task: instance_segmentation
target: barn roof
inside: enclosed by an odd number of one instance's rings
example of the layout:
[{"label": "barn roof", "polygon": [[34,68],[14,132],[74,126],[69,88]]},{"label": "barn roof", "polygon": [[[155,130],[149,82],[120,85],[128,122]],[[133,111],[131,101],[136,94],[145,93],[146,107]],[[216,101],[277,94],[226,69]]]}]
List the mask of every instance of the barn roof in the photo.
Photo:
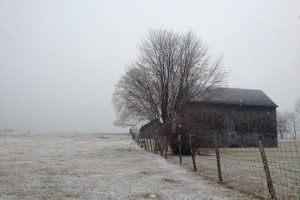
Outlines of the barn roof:
[{"label": "barn roof", "polygon": [[140,131],[142,131],[148,127],[151,126],[155,125],[153,126],[160,124],[156,121],[158,120],[153,120],[148,123],[144,125],[140,128]]},{"label": "barn roof", "polygon": [[[219,88],[217,89],[221,91],[220,92],[216,94],[213,92],[209,92],[205,95],[199,98],[194,99],[192,102],[200,102],[213,104],[228,105],[241,105],[256,106],[277,107],[277,106],[262,90],[252,89],[229,88]],[[208,94],[212,93],[215,95],[210,95]]]}]

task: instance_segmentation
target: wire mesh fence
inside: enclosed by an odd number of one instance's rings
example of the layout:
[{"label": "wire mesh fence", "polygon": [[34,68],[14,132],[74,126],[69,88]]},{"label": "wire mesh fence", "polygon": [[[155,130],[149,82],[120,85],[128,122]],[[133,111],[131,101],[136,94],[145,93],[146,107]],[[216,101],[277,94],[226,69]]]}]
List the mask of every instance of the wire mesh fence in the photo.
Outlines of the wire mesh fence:
[{"label": "wire mesh fence", "polygon": [[[182,166],[193,171],[202,176],[213,181],[221,182],[224,186],[235,189],[259,198],[282,199],[300,199],[300,141],[294,140],[288,140],[284,141],[279,141],[277,147],[266,147],[257,145],[257,147],[218,148],[217,143],[214,148],[192,148],[195,156],[194,164],[191,155],[187,155],[181,156]],[[180,155],[173,155],[168,143],[168,138],[165,136],[152,139],[148,138],[140,139],[135,139],[141,147],[145,148],[147,151],[159,154],[163,156],[171,162],[180,164]],[[219,165],[217,163],[219,157]]]}]

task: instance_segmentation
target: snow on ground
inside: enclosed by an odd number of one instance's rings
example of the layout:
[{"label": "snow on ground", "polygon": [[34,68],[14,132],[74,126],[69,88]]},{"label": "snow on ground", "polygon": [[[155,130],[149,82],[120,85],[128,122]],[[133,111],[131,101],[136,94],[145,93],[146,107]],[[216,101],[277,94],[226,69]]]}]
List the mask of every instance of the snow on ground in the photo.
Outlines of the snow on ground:
[{"label": "snow on ground", "polygon": [[122,200],[129,199],[204,199],[211,200],[216,199],[251,199],[235,191],[223,188],[217,184],[206,181],[197,176],[174,164],[170,163],[160,156],[145,151],[141,149],[131,140],[129,135],[122,134],[5,134],[0,134],[0,199],[118,199]]}]

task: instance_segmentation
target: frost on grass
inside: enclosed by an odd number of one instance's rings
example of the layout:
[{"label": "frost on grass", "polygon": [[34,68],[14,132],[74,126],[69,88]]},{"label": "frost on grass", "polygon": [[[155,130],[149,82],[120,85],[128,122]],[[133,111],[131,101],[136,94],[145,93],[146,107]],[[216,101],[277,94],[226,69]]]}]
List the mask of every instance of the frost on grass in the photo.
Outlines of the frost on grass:
[{"label": "frost on grass", "polygon": [[218,199],[249,199],[237,192],[223,188],[215,184],[210,183],[174,164],[167,162],[161,157],[145,151],[140,148],[125,134],[50,134],[46,135],[38,134],[0,134],[0,199],[121,199]]}]

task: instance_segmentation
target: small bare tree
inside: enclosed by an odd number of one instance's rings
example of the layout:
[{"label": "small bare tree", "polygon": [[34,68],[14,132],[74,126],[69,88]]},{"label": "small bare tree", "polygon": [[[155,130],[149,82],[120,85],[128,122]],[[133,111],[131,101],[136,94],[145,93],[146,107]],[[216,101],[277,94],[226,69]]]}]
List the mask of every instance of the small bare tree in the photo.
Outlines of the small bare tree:
[{"label": "small bare tree", "polygon": [[286,116],[288,128],[289,131],[292,135],[293,139],[296,139],[297,137],[297,123],[296,114],[294,112],[286,111],[285,111],[284,115]]},{"label": "small bare tree", "polygon": [[280,136],[280,139],[283,139],[285,134],[287,131],[287,125],[288,121],[287,116],[283,113],[279,111],[278,110],[277,117],[277,126],[278,132]]},{"label": "small bare tree", "polygon": [[221,64],[221,59],[213,60],[208,54],[208,49],[194,33],[190,32],[183,34],[165,30],[159,30],[157,31],[151,31],[138,47],[139,54],[136,60],[130,64],[126,72],[119,81],[113,95],[113,102],[119,116],[115,123],[118,125],[130,125],[143,120],[156,120],[165,123],[174,117],[179,112],[186,107],[187,103],[193,99],[198,98],[208,91],[215,88],[226,86],[225,76],[226,78],[226,72]]},{"label": "small bare tree", "polygon": [[296,101],[295,107],[295,111],[299,116],[300,114],[300,98]]},{"label": "small bare tree", "polygon": [[296,101],[295,108],[296,117],[297,127],[299,131],[300,129],[300,98]]}]

